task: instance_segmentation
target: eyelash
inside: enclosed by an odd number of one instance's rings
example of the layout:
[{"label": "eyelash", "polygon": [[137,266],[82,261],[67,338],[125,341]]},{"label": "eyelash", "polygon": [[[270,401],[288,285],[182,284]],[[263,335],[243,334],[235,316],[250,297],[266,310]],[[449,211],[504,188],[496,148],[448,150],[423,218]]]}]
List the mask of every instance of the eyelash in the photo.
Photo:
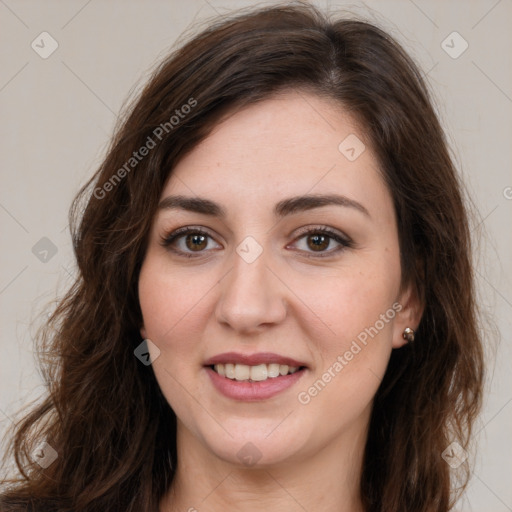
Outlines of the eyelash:
[{"label": "eyelash", "polygon": [[[308,236],[317,234],[326,235],[331,239],[340,244],[336,249],[324,252],[312,253],[306,254],[306,257],[319,258],[329,257],[347,248],[353,247],[352,241],[347,238],[343,238],[340,234],[325,226],[308,229],[301,231],[294,241],[296,241]],[[189,234],[196,234],[203,235],[210,238],[214,238],[209,233],[200,228],[195,228],[189,227],[180,228],[169,234],[161,237],[161,245],[166,248],[186,258],[193,258],[202,256],[205,251],[191,252],[186,252],[173,248],[172,245],[178,239]]]}]

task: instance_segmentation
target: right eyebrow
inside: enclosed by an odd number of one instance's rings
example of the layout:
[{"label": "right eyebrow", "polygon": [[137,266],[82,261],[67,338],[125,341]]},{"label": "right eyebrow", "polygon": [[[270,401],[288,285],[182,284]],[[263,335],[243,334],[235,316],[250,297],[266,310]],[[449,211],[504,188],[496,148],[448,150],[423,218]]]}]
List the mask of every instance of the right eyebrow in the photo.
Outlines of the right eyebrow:
[{"label": "right eyebrow", "polygon": [[203,198],[190,197],[179,195],[174,196],[168,196],[161,201],[158,206],[159,209],[181,209],[197,213],[224,218],[226,217],[226,212],[224,208],[213,201]]}]

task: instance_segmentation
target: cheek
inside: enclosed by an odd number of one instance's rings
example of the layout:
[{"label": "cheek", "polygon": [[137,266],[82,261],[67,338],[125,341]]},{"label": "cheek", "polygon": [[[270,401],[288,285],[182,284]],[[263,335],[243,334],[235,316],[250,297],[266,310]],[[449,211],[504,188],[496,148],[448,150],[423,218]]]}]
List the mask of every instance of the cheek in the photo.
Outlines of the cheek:
[{"label": "cheek", "polygon": [[154,337],[155,341],[165,345],[167,340],[179,338],[185,328],[189,336],[193,333],[196,318],[201,314],[201,303],[206,300],[209,291],[218,281],[208,273],[203,273],[200,279],[191,275],[188,278],[186,272],[177,271],[154,258],[149,257],[144,263],[139,278],[139,299],[146,331],[149,338]]},{"label": "cheek", "polygon": [[346,420],[353,419],[368,406],[376,393],[388,364],[392,348],[393,324],[397,311],[396,300],[399,288],[400,270],[397,254],[389,260],[383,256],[369,255],[358,265],[351,263],[337,273],[308,284],[302,275],[295,285],[310,290],[303,301],[308,305],[297,318],[302,318],[301,328],[308,333],[312,358],[317,362],[312,378],[300,388],[302,393],[298,398],[300,404],[312,404],[308,411],[319,410],[318,414],[326,414],[336,425],[340,420],[340,413]]},{"label": "cheek", "polygon": [[312,325],[323,326],[323,331],[327,330],[334,339],[344,343],[357,337],[359,333],[378,322],[379,330],[389,332],[392,321],[387,322],[382,327],[381,315],[385,315],[390,310],[385,320],[391,320],[396,316],[392,306],[397,297],[399,288],[400,270],[399,265],[393,264],[380,264],[374,262],[358,266],[349,266],[336,274],[318,279],[301,276],[296,277],[295,289],[309,291],[301,295],[309,310],[308,319],[318,318]]},{"label": "cheek", "polygon": [[393,306],[396,296],[393,292],[395,285],[385,277],[378,280],[371,274],[358,273],[349,278],[340,278],[329,286],[325,294],[316,293],[310,295],[308,305],[322,320],[321,326],[313,330],[310,323],[305,318],[301,327],[309,330],[309,337],[317,364],[313,375],[301,388],[297,398],[300,404],[305,404],[309,413],[321,415],[325,421],[337,425],[354,420],[369,406],[385,373],[392,350],[393,321],[396,315],[396,310]]},{"label": "cheek", "polygon": [[205,286],[205,279],[188,279],[179,272],[168,268],[166,264],[150,254],[145,261],[141,270],[139,280],[139,299],[146,335],[160,350],[159,357],[153,361],[152,368],[160,388],[171,407],[180,418],[187,418],[190,412],[187,398],[188,394],[182,391],[185,382],[188,393],[197,396],[196,383],[193,377],[197,363],[197,346],[189,341],[196,339],[196,335],[200,330],[202,307],[205,292],[213,285]]}]

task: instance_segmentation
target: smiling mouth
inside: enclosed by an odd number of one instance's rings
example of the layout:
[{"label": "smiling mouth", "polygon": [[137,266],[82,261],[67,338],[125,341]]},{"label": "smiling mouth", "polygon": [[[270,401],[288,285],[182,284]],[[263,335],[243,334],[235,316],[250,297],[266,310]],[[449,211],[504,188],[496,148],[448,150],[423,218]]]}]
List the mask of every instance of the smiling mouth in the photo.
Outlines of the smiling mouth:
[{"label": "smiling mouth", "polygon": [[262,364],[251,366],[243,364],[229,363],[224,364],[218,364],[208,366],[219,375],[228,379],[239,381],[258,382],[269,380],[292,374],[298,371],[305,369],[305,366],[292,366],[275,363],[267,364]]}]

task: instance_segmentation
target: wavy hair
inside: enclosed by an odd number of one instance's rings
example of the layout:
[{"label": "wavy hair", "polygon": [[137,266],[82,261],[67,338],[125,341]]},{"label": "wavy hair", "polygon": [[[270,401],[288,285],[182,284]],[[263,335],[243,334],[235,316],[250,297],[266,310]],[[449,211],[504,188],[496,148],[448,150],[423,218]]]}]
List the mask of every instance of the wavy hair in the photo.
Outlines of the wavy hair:
[{"label": "wavy hair", "polygon": [[[308,4],[298,3],[255,9],[218,20],[165,58],[154,70],[148,82],[118,124],[102,165],[75,198],[70,214],[74,250],[78,269],[78,277],[36,339],[48,392],[43,401],[30,409],[12,430],[8,453],[16,462],[16,475],[3,482],[2,511],[87,512],[126,512],[157,511],[159,501],[172,482],[176,466],[176,417],[160,390],[151,367],[142,365],[133,352],[141,342],[139,330],[143,322],[136,287],[147,244],[149,231],[163,186],[178,161],[210,133],[223,115],[285,90],[307,91],[336,101],[359,121],[373,149],[395,205],[401,257],[402,284],[413,283],[426,307],[413,344],[392,351],[387,371],[375,397],[364,457],[360,491],[366,512],[447,512],[471,475],[468,463],[461,465],[462,475],[453,473],[441,454],[453,440],[467,449],[475,419],[481,406],[484,365],[475,299],[468,214],[463,187],[449,153],[448,144],[433,107],[432,96],[416,63],[386,31],[361,19],[333,19]],[[45,470],[33,461],[31,453],[43,439],[58,452],[58,459]],[[150,148],[143,158],[141,148]]]}]

